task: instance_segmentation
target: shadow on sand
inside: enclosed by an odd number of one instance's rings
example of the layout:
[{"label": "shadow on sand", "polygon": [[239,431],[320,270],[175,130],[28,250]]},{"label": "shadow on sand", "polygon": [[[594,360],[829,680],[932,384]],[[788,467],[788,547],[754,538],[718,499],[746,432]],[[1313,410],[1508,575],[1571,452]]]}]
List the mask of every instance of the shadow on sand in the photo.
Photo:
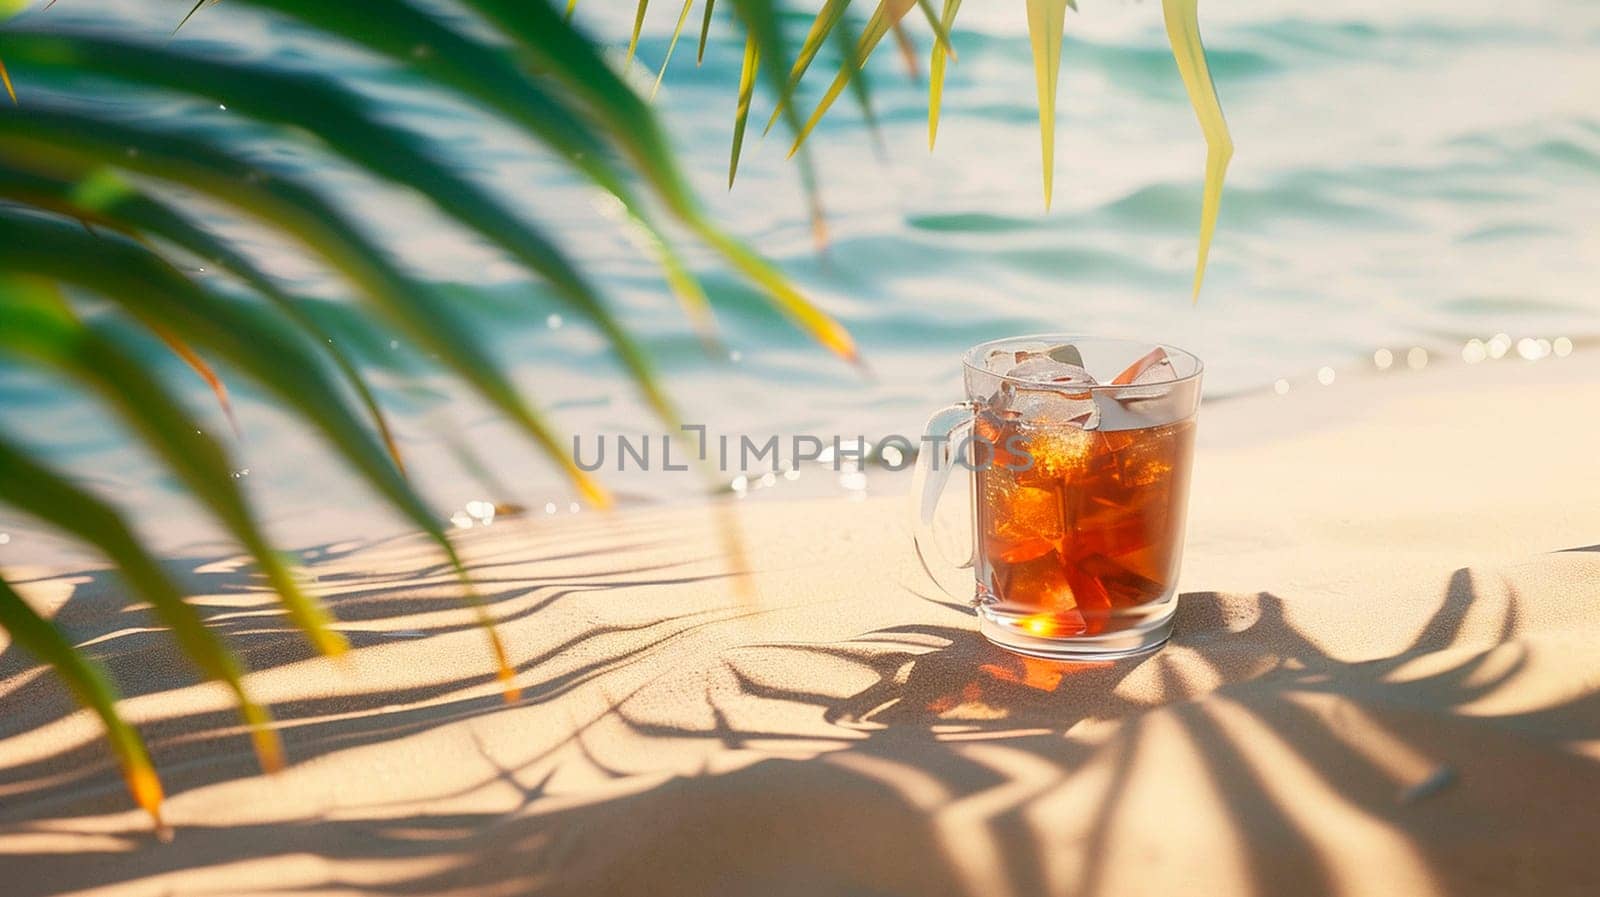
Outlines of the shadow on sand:
[{"label": "shadow on sand", "polygon": [[[348,889],[371,893],[927,894],[1125,893],[1146,846],[1151,871],[1219,845],[1244,872],[1240,890],[1314,896],[1352,891],[1339,840],[1356,824],[1387,831],[1421,879],[1444,892],[1558,893],[1590,875],[1588,858],[1536,842],[1552,825],[1596,828],[1600,771],[1584,758],[1541,752],[1537,771],[1486,768],[1491,759],[1535,754],[1516,739],[1557,732],[1570,741],[1600,737],[1600,679],[1545,706],[1487,717],[1471,706],[1503,689],[1529,662],[1518,636],[1518,595],[1508,588],[1495,643],[1450,653],[1480,596],[1468,569],[1445,582],[1441,602],[1403,651],[1359,663],[1331,657],[1290,621],[1276,594],[1185,593],[1172,646],[1148,658],[1105,664],[1057,664],[1014,656],[990,646],[947,604],[941,621],[881,628],[830,644],[746,643],[721,653],[719,674],[733,678],[740,700],[787,707],[787,718],[819,719],[829,734],[736,724],[708,690],[710,726],[664,725],[615,696],[603,718],[626,738],[669,745],[698,742],[723,761],[698,773],[648,777],[589,800],[550,800],[550,781],[571,761],[627,784],[633,771],[609,768],[588,727],[578,727],[558,750],[507,768],[479,744],[478,759],[498,769],[491,782],[520,794],[520,807],[492,812],[431,812],[391,819],[358,812],[253,826],[182,826],[175,844],[157,848],[133,830],[67,853],[8,847],[9,894],[26,897],[151,878],[172,871],[292,855],[399,870],[359,881],[324,881],[306,891]],[[416,689],[354,694],[277,705],[296,762],[481,715],[518,712],[482,690],[489,673]],[[95,743],[41,761],[3,768],[0,841],[116,807],[118,787]],[[646,658],[672,639],[755,612],[724,608],[637,623],[653,635],[628,652],[595,650],[611,629],[601,625],[529,657],[518,669],[534,674],[520,706],[546,703]],[[478,567],[479,580],[503,621],[532,615],[577,592],[697,582],[670,564],[497,585],[492,561]],[[171,776],[178,792],[254,772],[230,713],[164,719],[149,731],[154,743],[209,733]],[[189,681],[143,617],[72,632],[118,671],[169,663],[174,671],[121,677],[151,693]],[[257,670],[305,657],[273,614],[227,603],[203,608]],[[363,581],[332,599],[345,623],[428,611],[451,596],[420,597],[415,574],[400,583]],[[0,696],[7,733],[47,723],[72,707],[34,678]],[[816,658],[850,666],[866,685],[842,696],[796,677],[773,680],[786,655],[800,671]],[[226,595],[254,588],[240,572],[213,573],[215,558],[190,561],[183,574],[195,594]],[[1184,762],[1206,783],[1204,806],[1162,802],[1159,790]],[[1526,789],[1526,811],[1487,821],[1463,817],[1481,807],[1501,808],[1506,789]],[[582,649],[593,657],[555,677],[536,676],[550,656]],[[1591,795],[1552,818],[1537,805],[1577,787]],[[50,801],[65,781],[80,786],[73,802]],[[23,661],[0,655],[0,675],[16,675]],[[83,596],[108,587],[84,573]],[[70,600],[60,617],[71,630],[77,615]],[[356,636],[357,649],[386,638]]]}]

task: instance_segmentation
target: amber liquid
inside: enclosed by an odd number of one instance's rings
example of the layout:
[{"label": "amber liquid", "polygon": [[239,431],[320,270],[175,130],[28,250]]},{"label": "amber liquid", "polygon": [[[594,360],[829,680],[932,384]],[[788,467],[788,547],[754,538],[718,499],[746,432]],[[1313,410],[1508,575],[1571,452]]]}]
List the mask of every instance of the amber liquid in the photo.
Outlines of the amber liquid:
[{"label": "amber liquid", "polygon": [[1039,427],[999,415],[981,412],[977,422],[976,514],[980,541],[978,563],[980,599],[990,613],[1041,639],[1112,633],[1138,624],[1145,616],[1139,607],[1170,596],[1176,584],[1183,536],[1195,419],[1139,429],[1103,431],[1060,425]]}]

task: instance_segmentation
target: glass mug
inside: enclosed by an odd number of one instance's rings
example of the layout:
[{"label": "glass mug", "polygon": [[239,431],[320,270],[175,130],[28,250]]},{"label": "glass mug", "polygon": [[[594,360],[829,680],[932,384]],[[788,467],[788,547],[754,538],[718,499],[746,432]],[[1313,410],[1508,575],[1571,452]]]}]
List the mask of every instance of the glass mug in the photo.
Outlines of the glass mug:
[{"label": "glass mug", "polygon": [[972,472],[973,539],[961,569],[974,568],[980,633],[996,645],[1019,653],[1059,660],[1107,660],[1155,651],[1171,637],[1203,365],[1195,355],[1174,347],[1128,340],[1042,335],[995,340],[973,347],[963,358],[966,401],[944,408],[930,418],[915,472],[916,548],[931,577],[935,512],[955,466]]}]

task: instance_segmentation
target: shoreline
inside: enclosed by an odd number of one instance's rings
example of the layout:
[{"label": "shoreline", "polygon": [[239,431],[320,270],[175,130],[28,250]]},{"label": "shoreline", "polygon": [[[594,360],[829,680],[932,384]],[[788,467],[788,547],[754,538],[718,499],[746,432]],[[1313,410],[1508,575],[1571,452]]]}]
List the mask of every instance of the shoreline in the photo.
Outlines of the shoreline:
[{"label": "shoreline", "polygon": [[[1314,415],[1300,412],[1306,396],[1342,392],[1358,384],[1381,382],[1407,389],[1415,376],[1431,379],[1443,371],[1464,371],[1481,380],[1482,372],[1504,369],[1507,382],[1543,382],[1564,380],[1556,375],[1529,378],[1515,372],[1524,369],[1546,370],[1579,368],[1600,382],[1600,336],[1571,338],[1572,352],[1568,357],[1548,356],[1533,362],[1517,357],[1515,347],[1502,358],[1467,365],[1458,353],[1431,353],[1423,371],[1406,369],[1403,347],[1391,347],[1395,360],[1387,371],[1375,368],[1370,358],[1334,368],[1335,380],[1331,387],[1318,384],[1316,368],[1280,379],[1290,385],[1290,395],[1275,395],[1272,382],[1203,397],[1202,414],[1243,401],[1276,401],[1289,411],[1271,418],[1313,428],[1323,425]],[[415,534],[404,521],[367,510],[350,510],[342,504],[272,513],[265,518],[268,528],[283,531],[280,547],[296,555],[322,546],[371,539],[390,540]],[[0,523],[10,540],[0,546],[0,563],[9,569],[42,572],[69,567],[94,565],[96,555],[17,514],[11,524]],[[628,485],[643,474],[632,470],[614,484],[618,514],[647,509],[687,510],[712,506],[718,501],[735,499],[725,483],[721,493],[691,492],[677,487],[663,492],[630,491]],[[849,498],[849,492],[836,484],[837,472],[814,463],[803,470],[809,475],[801,484],[779,478],[777,492],[753,484],[745,500],[759,502]],[[530,520],[569,520],[567,486],[548,488],[545,495],[561,509],[554,515],[545,515],[538,501],[526,494],[496,498],[485,488],[477,500],[519,499],[519,517]],[[899,472],[869,463],[866,493],[871,499],[906,494],[911,474],[909,463]],[[164,553],[180,556],[215,550],[224,552],[229,543],[220,530],[211,535],[190,537],[168,547]],[[162,530],[134,503],[125,508],[154,537]],[[842,439],[879,438],[886,434],[840,434]],[[952,395],[929,398],[927,411],[932,410]],[[1281,436],[1285,428],[1271,425],[1270,433]],[[209,522],[201,522],[199,529],[213,528]],[[371,500],[358,486],[355,493]],[[581,514],[596,513],[583,507]],[[184,511],[181,505],[168,511]]]}]

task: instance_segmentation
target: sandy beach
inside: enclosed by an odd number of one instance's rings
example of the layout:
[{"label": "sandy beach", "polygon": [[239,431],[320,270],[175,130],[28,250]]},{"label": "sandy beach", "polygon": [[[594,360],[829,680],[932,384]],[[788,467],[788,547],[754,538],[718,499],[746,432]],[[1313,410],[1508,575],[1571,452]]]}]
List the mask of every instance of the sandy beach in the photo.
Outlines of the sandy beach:
[{"label": "sandy beach", "polygon": [[173,565],[210,622],[242,652],[254,693],[278,714],[292,766],[261,776],[222,688],[199,684],[144,609],[123,607],[115,581],[102,569],[7,571],[124,685],[126,714],[146,733],[168,790],[172,842],[157,843],[114,772],[95,720],[10,646],[0,657],[0,862],[6,895],[395,894],[1226,894],[1594,894],[1600,887],[1592,846],[1600,814],[1600,480],[1595,471],[1600,354],[1583,345],[1571,358],[1341,372],[1336,382],[1209,403],[1204,407],[1176,637],[1160,654],[1117,664],[1067,666],[1009,656],[978,638],[971,612],[928,583],[910,547],[904,497],[735,504],[751,570],[739,585],[704,507],[498,522],[459,540],[517,663],[521,700],[502,702],[487,648],[440,557],[421,539],[331,545],[301,558],[355,648],[345,664],[312,656],[231,549],[197,550]]}]

